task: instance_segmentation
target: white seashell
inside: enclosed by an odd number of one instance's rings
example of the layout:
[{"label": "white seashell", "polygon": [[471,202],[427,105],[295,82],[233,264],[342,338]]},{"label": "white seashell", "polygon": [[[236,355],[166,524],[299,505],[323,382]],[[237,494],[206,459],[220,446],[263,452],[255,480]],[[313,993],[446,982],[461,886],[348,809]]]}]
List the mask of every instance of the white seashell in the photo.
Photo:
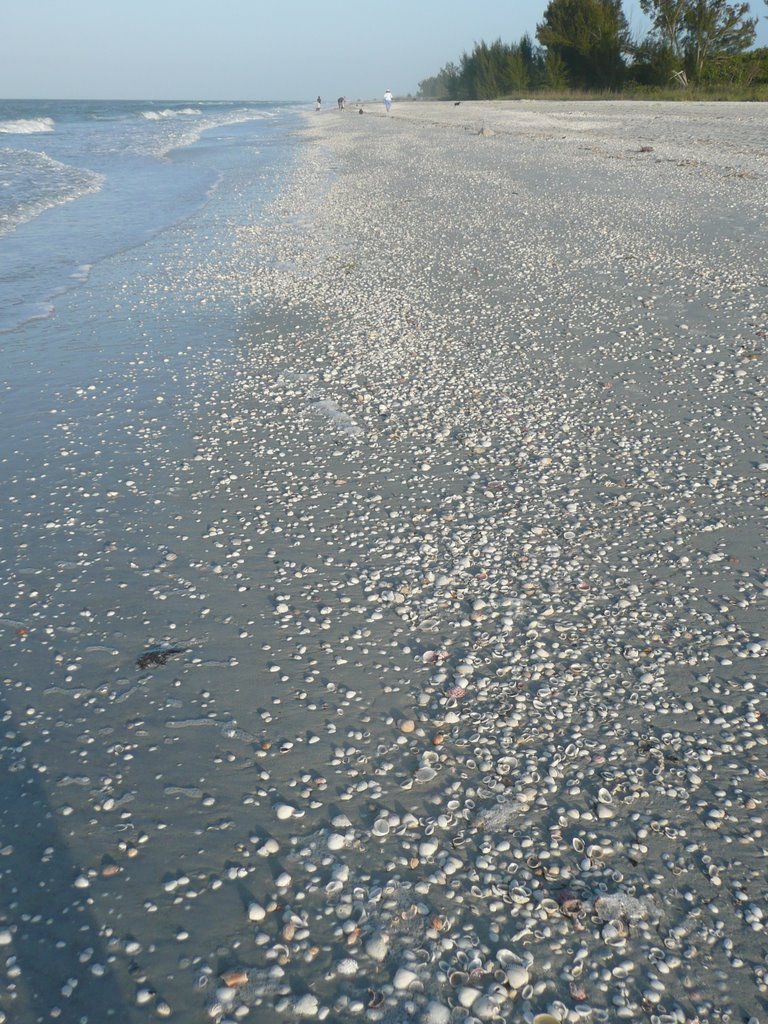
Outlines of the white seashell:
[{"label": "white seashell", "polygon": [[401,967],[396,972],[392,982],[395,989],[400,991],[407,990],[410,986],[419,981],[418,975],[411,970]]},{"label": "white seashell", "polygon": [[247,914],[248,912],[248,919],[253,922],[263,921],[266,916],[266,910],[258,902],[253,902],[248,905]]},{"label": "white seashell", "polygon": [[280,803],[275,805],[274,810],[277,818],[281,820],[286,820],[297,815],[297,809],[291,805],[282,803]]},{"label": "white seashell", "polygon": [[518,964],[520,960],[519,956],[509,949],[502,947],[497,950],[496,955],[497,962],[503,967],[507,967],[514,964]]},{"label": "white seashell", "polygon": [[520,965],[514,965],[506,968],[506,978],[509,985],[512,989],[517,990],[521,989],[530,981],[530,976],[527,969]]},{"label": "white seashell", "polygon": [[372,830],[373,834],[379,837],[383,837],[389,834],[390,830],[390,826],[389,821],[385,818],[379,818],[373,823]]},{"label": "white seashell", "polygon": [[338,833],[332,833],[328,836],[326,844],[328,849],[332,851],[337,851],[343,849],[346,844],[344,837]]},{"label": "white seashell", "polygon": [[509,895],[513,902],[522,905],[528,903],[531,898],[531,892],[522,886],[515,886],[510,889]]},{"label": "white seashell", "polygon": [[425,783],[430,781],[436,777],[437,772],[432,768],[428,766],[423,766],[414,773],[414,781],[420,783]]},{"label": "white seashell", "polygon": [[365,952],[372,959],[378,962],[383,961],[387,956],[389,941],[389,936],[384,933],[377,932],[368,939],[365,944]]},{"label": "white seashell", "polygon": [[497,1019],[500,1014],[500,1010],[499,1006],[493,999],[484,995],[472,1005],[472,1012],[480,1021]]},{"label": "white seashell", "polygon": [[446,1006],[435,1001],[431,1001],[425,1009],[420,1019],[421,1024],[449,1024],[451,1017],[450,1009]]},{"label": "white seashell", "polygon": [[281,889],[283,888],[287,888],[291,885],[292,881],[292,877],[288,872],[284,872],[279,875],[275,881],[276,887]]},{"label": "white seashell", "polygon": [[317,1016],[319,1009],[319,999],[314,995],[309,993],[300,997],[293,1005],[293,1010],[296,1016],[301,1017],[313,1017]]},{"label": "white seashell", "polygon": [[610,922],[603,926],[602,933],[603,939],[608,946],[620,946],[625,944],[626,938],[622,929],[614,923]]},{"label": "white seashell", "polygon": [[473,1003],[482,995],[481,991],[471,986],[463,986],[458,989],[456,994],[459,1004],[463,1007],[468,1009],[472,1007]]},{"label": "white seashell", "polygon": [[353,958],[344,958],[336,965],[336,973],[337,973],[343,976],[350,976],[356,974],[359,969],[359,963]]},{"label": "white seashell", "polygon": [[439,843],[433,839],[426,839],[420,843],[418,849],[419,857],[422,859],[428,859],[434,856],[437,852],[439,848]]},{"label": "white seashell", "polygon": [[605,788],[600,788],[598,791],[598,800],[601,804],[605,804],[607,805],[613,803],[613,797],[610,791]]}]

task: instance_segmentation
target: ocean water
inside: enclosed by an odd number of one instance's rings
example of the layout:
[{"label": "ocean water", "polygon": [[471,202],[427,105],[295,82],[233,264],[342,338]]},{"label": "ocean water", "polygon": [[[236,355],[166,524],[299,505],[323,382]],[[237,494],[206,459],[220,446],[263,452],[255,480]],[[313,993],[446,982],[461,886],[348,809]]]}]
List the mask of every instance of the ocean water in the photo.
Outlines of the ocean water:
[{"label": "ocean water", "polygon": [[32,319],[53,316],[57,295],[82,283],[97,262],[138,245],[201,207],[225,178],[227,166],[260,145],[285,135],[285,126],[295,114],[296,105],[265,102],[188,102],[0,100],[0,332],[12,331]]},{"label": "ocean water", "polygon": [[[214,906],[203,908],[188,968],[178,970],[177,922],[151,911],[165,875],[201,846],[202,822],[190,818],[189,800],[204,787],[222,731],[188,729],[189,744],[167,731],[172,717],[204,722],[208,687],[230,721],[232,696],[252,685],[267,598],[232,585],[205,537],[220,505],[208,468],[210,424],[237,346],[264,344],[246,282],[259,269],[238,232],[260,228],[266,207],[287,179],[300,144],[301,107],[274,103],[0,102],[0,456],[4,493],[0,508],[0,715],[5,727],[0,749],[0,940],[15,979],[0,986],[0,1020],[145,1020],[148,1011],[135,1004],[137,963],[184,1019],[201,1019],[203,999],[195,987],[193,961],[228,938],[229,920]],[[191,686],[182,662],[158,685],[145,686],[136,660],[144,650],[166,641],[195,652]],[[75,880],[99,877],[104,857],[122,858],[128,887],[91,897]],[[227,854],[206,851],[198,874],[220,872]],[[186,566],[169,586],[157,575],[160,566]],[[253,700],[236,717],[250,732]],[[152,836],[134,860],[126,850]],[[232,624],[236,614],[245,620],[241,639]]]}]

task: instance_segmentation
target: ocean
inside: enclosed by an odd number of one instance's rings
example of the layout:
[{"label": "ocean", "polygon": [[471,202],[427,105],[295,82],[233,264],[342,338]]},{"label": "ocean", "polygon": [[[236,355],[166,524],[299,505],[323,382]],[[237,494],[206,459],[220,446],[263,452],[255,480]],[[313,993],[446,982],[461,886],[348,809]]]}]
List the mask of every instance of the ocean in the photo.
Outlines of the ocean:
[{"label": "ocean", "polygon": [[98,262],[138,245],[196,211],[220,188],[226,188],[227,168],[246,158],[262,170],[268,159],[259,149],[285,137],[285,127],[295,113],[296,105],[265,102],[193,102],[0,100],[0,332],[13,331],[29,321],[54,315],[57,295],[81,284]]}]

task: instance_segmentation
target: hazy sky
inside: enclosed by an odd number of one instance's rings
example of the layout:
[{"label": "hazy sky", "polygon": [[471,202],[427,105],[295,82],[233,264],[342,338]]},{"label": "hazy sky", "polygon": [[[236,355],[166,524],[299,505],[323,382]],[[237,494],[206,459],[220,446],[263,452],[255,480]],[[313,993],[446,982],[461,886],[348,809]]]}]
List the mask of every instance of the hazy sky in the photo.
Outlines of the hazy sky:
[{"label": "hazy sky", "polygon": [[[310,99],[319,93],[330,100],[343,93],[351,98],[379,96],[387,87],[400,94],[416,92],[417,83],[482,39],[516,41],[527,31],[533,36],[548,0],[328,0],[312,3],[307,0],[4,0],[0,41],[0,98]],[[752,11],[760,16],[759,43],[768,46],[768,10],[762,0],[752,0]],[[635,0],[624,0],[632,28],[639,32],[646,26]]]}]

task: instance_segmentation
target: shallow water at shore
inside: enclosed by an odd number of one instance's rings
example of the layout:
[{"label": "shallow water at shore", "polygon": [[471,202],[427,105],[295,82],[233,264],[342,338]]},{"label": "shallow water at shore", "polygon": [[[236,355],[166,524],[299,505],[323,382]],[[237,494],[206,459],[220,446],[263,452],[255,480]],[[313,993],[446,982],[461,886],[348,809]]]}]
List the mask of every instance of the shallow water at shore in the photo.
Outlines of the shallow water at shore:
[{"label": "shallow water at shore", "polygon": [[[767,988],[761,940],[766,875],[763,822],[766,577],[759,530],[765,507],[764,283],[759,193],[678,138],[696,170],[674,158],[648,169],[621,133],[573,149],[540,123],[481,138],[471,109],[447,128],[429,107],[400,114],[389,119],[329,114],[310,122],[295,169],[264,217],[244,213],[252,196],[247,167],[199,216],[102,268],[56,315],[82,328],[73,357],[54,369],[36,356],[20,382],[5,460],[13,498],[4,517],[6,680],[4,863],[15,892],[0,927],[10,958],[0,1004],[10,1020],[83,1016],[273,1021],[306,1017],[429,1022],[512,1019],[693,1021],[760,1018]],[[53,956],[41,944],[55,933],[63,944]],[[762,174],[758,153],[739,169]]]}]

